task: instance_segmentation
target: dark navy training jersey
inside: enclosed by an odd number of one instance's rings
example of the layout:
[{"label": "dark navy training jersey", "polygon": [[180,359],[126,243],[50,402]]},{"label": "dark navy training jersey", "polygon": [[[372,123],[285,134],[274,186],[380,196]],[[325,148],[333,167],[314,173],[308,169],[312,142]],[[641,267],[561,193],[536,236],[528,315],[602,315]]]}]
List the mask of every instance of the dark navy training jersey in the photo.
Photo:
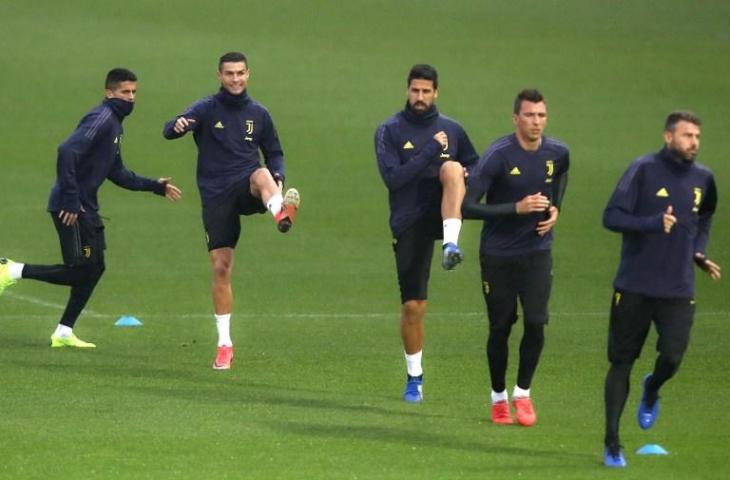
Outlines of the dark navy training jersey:
[{"label": "dark navy training jersey", "polygon": [[[389,192],[390,218],[389,223],[393,236],[397,236],[424,216],[433,216],[440,219],[440,209],[442,194],[442,188],[439,178],[440,168],[446,159],[456,160],[466,167],[473,165],[479,157],[464,129],[455,121],[439,113],[434,105],[429,112],[419,115],[407,108],[391,117],[377,127],[374,141],[377,160],[380,173]],[[449,139],[446,149],[432,137],[440,131],[444,131]]]},{"label": "dark navy training jersey", "polygon": [[[713,174],[707,167],[692,161],[685,161],[675,157],[667,148],[658,152],[641,157],[632,162],[621,178],[604,212],[603,223],[606,228],[623,234],[620,264],[614,282],[614,288],[658,298],[692,298],[694,294],[694,253],[705,253],[708,241],[712,216],[716,208],[717,194]],[[677,219],[669,234],[663,232],[663,216],[670,204]]]},{"label": "dark navy training jersey", "polygon": [[567,179],[567,174],[569,167],[569,151],[566,145],[553,138],[544,136],[537,151],[528,151],[522,148],[515,134],[510,134],[497,140],[490,145],[470,175],[468,183],[469,197],[477,201],[486,196],[486,205],[504,205],[503,213],[485,218],[481,234],[480,254],[497,256],[517,255],[551,248],[553,236],[552,230],[543,236],[539,236],[536,232],[537,224],[546,219],[547,212],[539,212],[523,215],[517,215],[514,205],[526,196],[540,193],[549,198],[552,204],[559,208]]},{"label": "dark navy training jersey", "polygon": [[187,131],[179,134],[174,132],[173,128],[177,119],[182,116],[194,120],[189,129],[193,131],[194,140],[198,148],[197,167],[197,181],[202,202],[204,206],[234,188],[261,166],[259,150],[263,153],[265,164],[272,174],[284,175],[284,156],[273,121],[267,109],[259,103],[249,98],[245,91],[242,95],[233,95],[222,88],[217,94],[206,97],[195,103],[181,114],[165,124],[163,134],[168,139],[175,139],[183,136]]},{"label": "dark navy training jersey", "polygon": [[87,113],[80,121],[74,132],[58,147],[57,168],[57,179],[50,193],[47,210],[53,212],[65,211],[77,214],[83,210],[85,215],[98,219],[98,190],[106,178],[119,186],[131,190],[151,191],[160,195],[165,195],[165,185],[155,180],[139,176],[126,169],[121,159],[121,144],[123,136],[122,120],[131,110],[129,103],[121,99],[105,99],[102,103]]}]

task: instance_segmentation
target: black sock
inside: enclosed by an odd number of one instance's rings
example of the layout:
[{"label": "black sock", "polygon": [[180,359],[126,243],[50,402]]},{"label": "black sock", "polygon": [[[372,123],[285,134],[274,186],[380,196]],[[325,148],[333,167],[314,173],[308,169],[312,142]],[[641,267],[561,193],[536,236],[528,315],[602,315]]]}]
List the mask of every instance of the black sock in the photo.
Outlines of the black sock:
[{"label": "black sock", "polygon": [[520,345],[520,356],[517,380],[518,387],[525,390],[529,389],[543,349],[544,343],[544,325],[540,324],[536,325],[525,324],[525,330]]},{"label": "black sock", "polygon": [[645,391],[647,395],[645,399],[648,406],[651,408],[659,397],[658,392],[662,385],[667,381],[674,376],[678,369],[681,362],[681,357],[673,359],[671,359],[665,355],[660,354],[655,363],[654,370],[650,379],[647,383]]},{"label": "black sock", "polygon": [[619,423],[629,392],[629,383],[630,375],[633,363],[612,363],[606,377],[604,394],[606,422],[605,443],[607,446],[619,443]]},{"label": "black sock", "polygon": [[496,328],[490,327],[490,331],[486,348],[491,380],[492,390],[496,392],[503,392],[506,388],[506,372],[508,361],[509,350],[508,341],[511,329],[511,325],[503,328]]},{"label": "black sock", "polygon": [[88,285],[71,287],[70,295],[66,307],[59,323],[68,327],[73,328],[78,317],[87,303],[99,279],[92,284]]}]

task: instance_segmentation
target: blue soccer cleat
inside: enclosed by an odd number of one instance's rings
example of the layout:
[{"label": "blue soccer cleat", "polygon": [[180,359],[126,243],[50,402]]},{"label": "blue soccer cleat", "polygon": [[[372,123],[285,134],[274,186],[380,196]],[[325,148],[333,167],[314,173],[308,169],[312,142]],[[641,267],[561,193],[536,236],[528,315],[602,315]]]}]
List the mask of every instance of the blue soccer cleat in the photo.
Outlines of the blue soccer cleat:
[{"label": "blue soccer cleat", "polygon": [[646,430],[650,429],[657,419],[659,411],[659,401],[658,396],[651,407],[650,407],[647,400],[647,384],[651,377],[651,374],[647,374],[644,378],[642,384],[643,389],[641,401],[638,408],[637,417],[638,423],[641,429]]},{"label": "blue soccer cleat", "polygon": [[423,391],[422,387],[423,381],[423,375],[417,376],[413,376],[407,375],[407,381],[405,389],[403,396],[404,401],[408,403],[421,403],[423,399]]},{"label": "blue soccer cleat", "polygon": [[604,454],[604,466],[611,468],[623,468],[627,466],[623,451],[620,445],[616,444],[610,444],[605,447]]},{"label": "blue soccer cleat", "polygon": [[443,269],[448,270],[452,270],[460,263],[464,260],[464,255],[463,253],[456,244],[450,242],[443,245],[443,254],[441,264]]}]

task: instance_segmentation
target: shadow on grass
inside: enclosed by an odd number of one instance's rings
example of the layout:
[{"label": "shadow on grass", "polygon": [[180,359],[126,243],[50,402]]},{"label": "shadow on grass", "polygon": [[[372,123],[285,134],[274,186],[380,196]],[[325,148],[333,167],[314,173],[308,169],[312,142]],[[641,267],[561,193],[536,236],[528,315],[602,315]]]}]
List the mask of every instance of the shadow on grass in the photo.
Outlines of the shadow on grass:
[{"label": "shadow on grass", "polygon": [[75,383],[73,377],[83,377],[81,384],[118,391],[120,396],[144,395],[175,401],[190,401],[202,404],[238,406],[251,405],[263,405],[347,412],[406,417],[412,416],[436,418],[449,418],[444,415],[431,413],[403,404],[398,397],[365,396],[362,391],[350,393],[334,390],[320,390],[287,386],[285,377],[281,375],[282,385],[252,382],[230,372],[216,372],[198,365],[184,365],[156,366],[154,362],[144,363],[127,363],[120,361],[110,362],[108,357],[91,357],[85,352],[72,350],[68,352],[50,352],[46,355],[11,362],[19,368],[41,371],[58,381],[65,386]]},{"label": "shadow on grass", "polygon": [[[486,430],[483,439],[477,441],[454,435],[439,434],[430,429],[427,434],[420,430],[405,429],[394,427],[367,425],[313,423],[276,421],[267,423],[269,427],[283,434],[295,434],[305,436],[315,436],[324,438],[368,440],[403,445],[416,448],[431,448],[475,452],[480,452],[486,455],[510,455],[521,459],[520,464],[506,465],[498,462],[503,469],[524,469],[528,463],[525,458],[551,459],[550,465],[590,461],[594,465],[596,456],[588,453],[572,452],[556,449],[534,448],[523,448],[507,444],[498,436],[486,436]],[[531,468],[542,468],[534,464]]]}]

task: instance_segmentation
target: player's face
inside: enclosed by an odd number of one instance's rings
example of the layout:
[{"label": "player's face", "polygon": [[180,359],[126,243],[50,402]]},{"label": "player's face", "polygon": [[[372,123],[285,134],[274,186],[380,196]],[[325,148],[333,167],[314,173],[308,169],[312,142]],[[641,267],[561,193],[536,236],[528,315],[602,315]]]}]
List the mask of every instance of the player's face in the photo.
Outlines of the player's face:
[{"label": "player's face", "polygon": [[218,78],[225,90],[234,95],[240,95],[247,87],[247,83],[249,76],[249,71],[245,62],[224,62],[217,73]]},{"label": "player's face", "polygon": [[530,143],[539,141],[545,128],[547,121],[547,112],[545,102],[540,102],[536,103],[523,100],[518,114],[513,114],[513,123],[515,124],[517,135],[522,139]]},{"label": "player's face", "polygon": [[432,80],[420,79],[412,79],[408,88],[408,102],[411,108],[417,112],[425,112],[431,107],[438,96],[438,92],[436,88],[434,88]]},{"label": "player's face", "polygon": [[137,82],[133,81],[124,81],[117,84],[113,89],[106,89],[105,93],[107,98],[116,98],[124,100],[130,102],[134,102],[136,97],[137,86]]},{"label": "player's face", "polygon": [[675,126],[674,131],[665,131],[664,136],[665,142],[668,148],[675,151],[685,160],[693,161],[696,157],[700,146],[700,127],[690,122],[684,121],[679,121]]}]

